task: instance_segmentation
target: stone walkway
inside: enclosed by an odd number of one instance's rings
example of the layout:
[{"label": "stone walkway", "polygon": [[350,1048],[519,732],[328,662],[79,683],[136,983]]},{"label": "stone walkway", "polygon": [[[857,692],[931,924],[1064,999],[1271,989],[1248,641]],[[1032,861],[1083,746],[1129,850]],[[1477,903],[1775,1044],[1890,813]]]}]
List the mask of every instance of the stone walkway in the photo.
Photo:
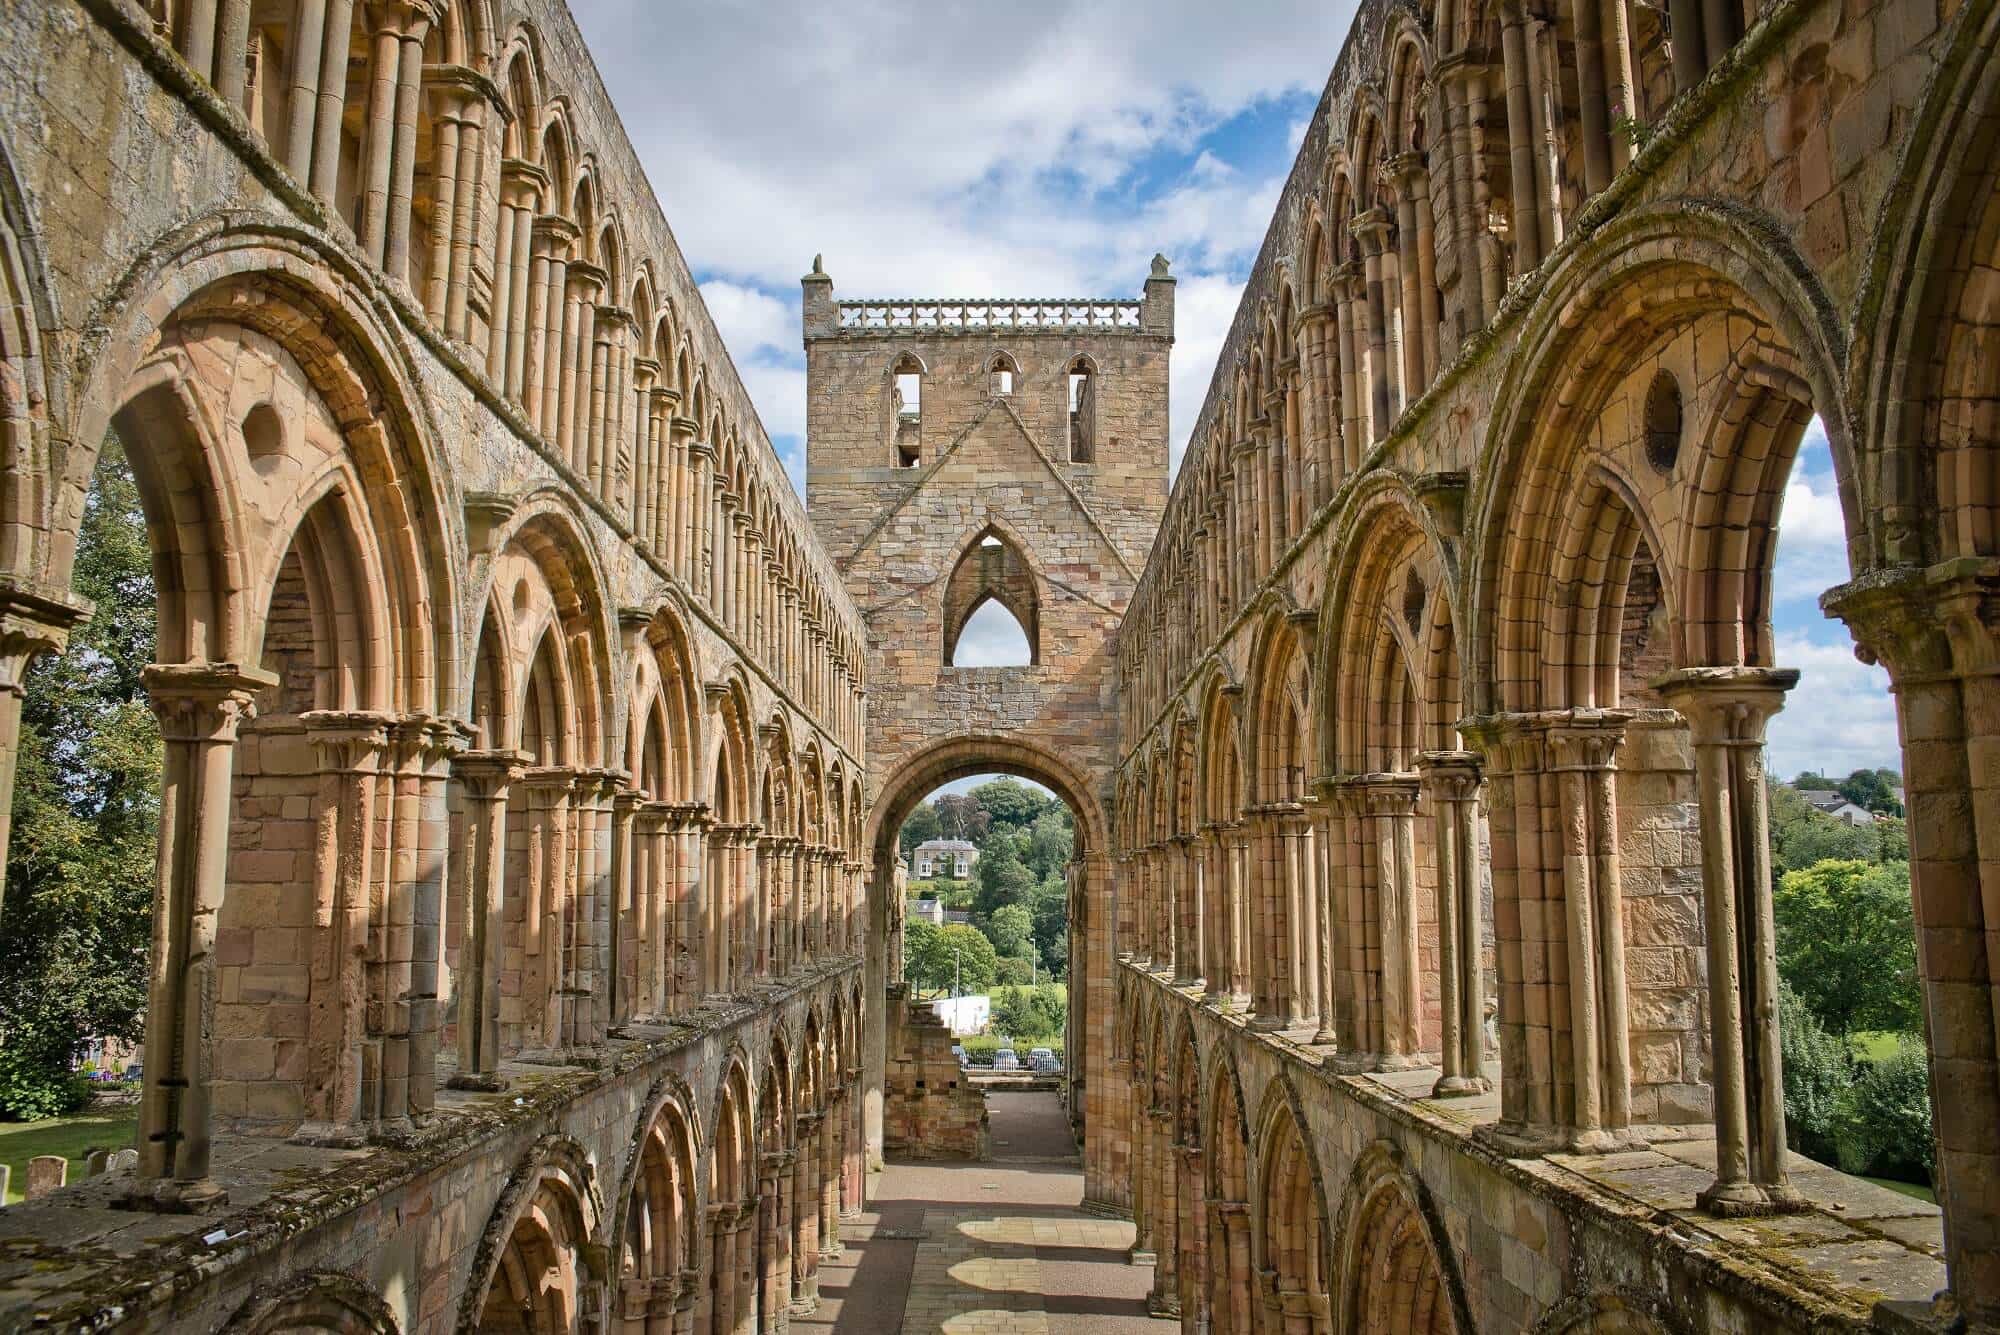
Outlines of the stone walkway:
[{"label": "stone walkway", "polygon": [[1160,1335],[1178,1325],[1146,1317],[1144,1302],[1153,1270],[1126,1262],[1134,1227],[1081,1213],[1081,1167],[1054,1093],[991,1093],[988,1098],[994,1159],[984,1163],[941,1164],[891,1161],[874,1186],[874,1199],[859,1219],[842,1221],[842,1258],[820,1267],[820,1310],[792,1321],[792,1330],[861,1335],[938,1335]]}]

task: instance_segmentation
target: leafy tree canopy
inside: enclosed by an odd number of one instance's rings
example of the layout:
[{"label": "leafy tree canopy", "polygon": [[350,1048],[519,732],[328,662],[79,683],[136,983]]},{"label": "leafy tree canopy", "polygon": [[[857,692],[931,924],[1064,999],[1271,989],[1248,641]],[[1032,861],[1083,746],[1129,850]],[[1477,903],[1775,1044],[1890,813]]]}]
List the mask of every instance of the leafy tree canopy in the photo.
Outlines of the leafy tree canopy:
[{"label": "leafy tree canopy", "polygon": [[160,735],[139,675],[155,654],[155,594],[143,512],[122,448],[114,437],[106,444],[84,509],[73,579],[76,592],[96,604],[92,617],[73,631],[66,654],[37,661],[26,677],[0,952],[0,1113],[23,1120],[73,1111],[84,1097],[70,1071],[92,1037],[138,1039],[142,1033],[162,758]]},{"label": "leafy tree canopy", "polygon": [[1908,865],[1831,859],[1782,874],[1774,899],[1779,972],[1823,1026],[1837,1036],[1864,1030],[1919,1031],[1921,1019]]},{"label": "leafy tree canopy", "polygon": [[984,934],[964,924],[948,924],[941,927],[915,920],[905,925],[905,976],[914,986],[927,990],[949,990],[954,984],[954,951],[957,952],[957,983],[964,994],[988,991],[997,979],[998,963],[996,952]]}]

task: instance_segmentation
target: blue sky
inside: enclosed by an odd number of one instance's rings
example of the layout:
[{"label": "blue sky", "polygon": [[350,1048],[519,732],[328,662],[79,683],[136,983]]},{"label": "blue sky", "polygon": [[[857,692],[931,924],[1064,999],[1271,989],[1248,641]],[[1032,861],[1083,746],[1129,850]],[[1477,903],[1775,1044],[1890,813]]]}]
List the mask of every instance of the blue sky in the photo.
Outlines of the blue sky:
[{"label": "blue sky", "polygon": [[[1054,0],[1026,0],[1001,8],[861,0],[831,7],[788,0],[713,4],[667,31],[655,0],[571,0],[577,18],[737,366],[795,483],[803,487],[804,376],[797,281],[820,253],[840,296],[1137,296],[1155,250],[1170,257],[1178,283],[1169,432],[1176,464],[1292,158],[1352,16],[1353,4],[1262,0],[1249,23],[1244,10],[1200,0],[1104,0],[1087,8]],[[1854,661],[1843,629],[1820,618],[1815,598],[1846,571],[1829,459],[1821,436],[1807,442],[1787,496],[1775,591],[1779,661],[1806,674],[1770,733],[1773,772],[1899,763],[1884,674]],[[1017,661],[1019,630],[992,604],[968,627],[959,662]]]}]

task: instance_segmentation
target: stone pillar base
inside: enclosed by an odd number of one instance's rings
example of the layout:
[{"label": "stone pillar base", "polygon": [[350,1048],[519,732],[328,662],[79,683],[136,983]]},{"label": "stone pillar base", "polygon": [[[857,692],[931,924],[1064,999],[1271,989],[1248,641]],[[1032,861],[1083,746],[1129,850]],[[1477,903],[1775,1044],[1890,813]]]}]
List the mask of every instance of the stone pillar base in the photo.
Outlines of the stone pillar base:
[{"label": "stone pillar base", "polygon": [[116,1208],[167,1214],[205,1214],[226,1206],[229,1200],[227,1190],[210,1178],[189,1181],[166,1179],[140,1179],[133,1182],[113,1203]]},{"label": "stone pillar base", "polygon": [[452,1090],[491,1093],[503,1092],[512,1085],[509,1079],[496,1073],[480,1074],[456,1074],[445,1080],[445,1087]]}]

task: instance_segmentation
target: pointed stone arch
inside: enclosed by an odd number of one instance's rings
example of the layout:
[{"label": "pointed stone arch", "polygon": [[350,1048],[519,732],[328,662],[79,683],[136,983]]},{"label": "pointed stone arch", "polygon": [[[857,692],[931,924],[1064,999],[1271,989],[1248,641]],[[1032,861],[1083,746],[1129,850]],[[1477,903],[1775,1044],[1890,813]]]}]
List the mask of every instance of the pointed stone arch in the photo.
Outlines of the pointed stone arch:
[{"label": "pointed stone arch", "polygon": [[1012,616],[1021,629],[1029,647],[1030,665],[1041,664],[1040,608],[1041,604],[1041,578],[1011,526],[996,518],[991,518],[963,544],[944,586],[942,613],[942,652],[945,665],[952,665],[967,622],[988,601],[996,602]]}]

